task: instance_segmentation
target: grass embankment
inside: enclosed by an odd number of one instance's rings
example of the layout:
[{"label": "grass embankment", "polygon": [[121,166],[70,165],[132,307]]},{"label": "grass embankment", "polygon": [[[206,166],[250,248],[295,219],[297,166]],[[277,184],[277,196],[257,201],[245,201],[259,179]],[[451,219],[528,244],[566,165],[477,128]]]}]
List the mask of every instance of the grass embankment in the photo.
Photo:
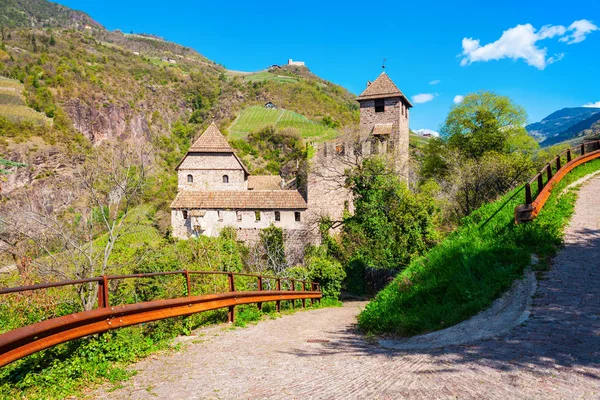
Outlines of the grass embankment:
[{"label": "grass embankment", "polygon": [[493,301],[509,288],[514,280],[521,277],[525,268],[529,265],[532,253],[538,255],[542,261],[538,268],[543,268],[549,257],[553,256],[562,242],[563,230],[573,213],[576,194],[572,189],[561,196],[557,196],[567,185],[588,174],[600,169],[600,160],[595,160],[576,168],[559,183],[537,219],[530,223],[515,225],[513,212],[516,206],[524,201],[524,192],[522,188],[513,191],[497,201],[481,208],[464,220],[460,228],[422,257],[417,258],[368,304],[358,318],[360,327],[371,333],[390,333],[404,336],[413,335],[449,327],[470,317],[490,306]]},{"label": "grass embankment", "polygon": [[317,122],[311,120],[301,115],[288,110],[278,109],[268,109],[262,106],[251,106],[242,111],[232,125],[229,130],[231,137],[235,139],[243,138],[249,133],[258,131],[268,126],[273,126],[277,129],[293,128],[298,130],[301,136],[306,139],[321,141],[332,139],[338,135],[337,131]]}]

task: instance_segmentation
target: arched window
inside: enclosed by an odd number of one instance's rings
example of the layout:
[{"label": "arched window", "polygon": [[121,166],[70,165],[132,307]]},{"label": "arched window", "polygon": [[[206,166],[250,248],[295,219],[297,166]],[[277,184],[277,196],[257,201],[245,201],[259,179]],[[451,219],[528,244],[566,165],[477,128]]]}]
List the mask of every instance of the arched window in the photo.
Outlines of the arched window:
[{"label": "arched window", "polygon": [[223,175],[222,179],[223,183],[229,183],[229,179],[228,175]]},{"label": "arched window", "polygon": [[188,176],[187,174],[187,182],[189,183],[193,183],[193,177],[190,173]]}]

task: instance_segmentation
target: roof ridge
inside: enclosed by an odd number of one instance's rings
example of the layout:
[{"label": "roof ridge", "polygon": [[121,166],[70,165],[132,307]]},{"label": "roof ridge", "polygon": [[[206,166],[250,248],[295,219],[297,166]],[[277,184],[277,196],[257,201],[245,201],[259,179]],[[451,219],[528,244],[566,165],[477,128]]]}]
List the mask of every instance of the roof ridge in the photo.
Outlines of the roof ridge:
[{"label": "roof ridge", "polygon": [[227,140],[213,120],[208,127],[190,147],[189,152],[234,152],[232,147],[229,144]]},{"label": "roof ridge", "polygon": [[367,100],[380,98],[401,97],[408,103],[409,107],[413,107],[408,99],[384,71],[371,83],[367,87],[357,98],[357,100]]}]

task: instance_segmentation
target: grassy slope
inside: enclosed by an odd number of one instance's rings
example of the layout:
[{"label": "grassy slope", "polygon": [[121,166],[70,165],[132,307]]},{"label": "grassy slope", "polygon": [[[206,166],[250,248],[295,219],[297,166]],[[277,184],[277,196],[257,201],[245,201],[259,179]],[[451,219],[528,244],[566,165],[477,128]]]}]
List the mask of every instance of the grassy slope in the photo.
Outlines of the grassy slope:
[{"label": "grassy slope", "polygon": [[557,187],[537,219],[528,224],[514,225],[514,208],[523,201],[523,189],[515,190],[496,202],[486,205],[464,220],[461,227],[424,256],[414,260],[396,279],[377,295],[359,316],[359,323],[362,328],[373,333],[390,333],[407,336],[437,330],[453,325],[470,317],[486,308],[510,286],[515,278],[519,278],[530,262],[531,254],[537,254],[543,261],[553,255],[562,241],[563,229],[572,214],[576,196],[573,190],[562,196],[556,195],[570,183],[600,168],[600,160],[595,160],[579,167],[565,177]]},{"label": "grassy slope", "polygon": [[20,82],[16,80],[0,77],[0,117],[3,117],[14,123],[29,122],[42,125],[51,123],[52,120],[44,115],[26,106],[22,93],[24,89],[24,85]]},{"label": "grassy slope", "polygon": [[242,111],[229,129],[230,134],[232,138],[237,139],[245,137],[249,133],[254,132],[268,126],[272,125],[279,129],[290,128],[297,129],[303,138],[311,140],[325,141],[335,137],[338,132],[319,123],[312,121],[301,115],[291,111],[280,109],[268,109],[262,106],[251,106]]}]

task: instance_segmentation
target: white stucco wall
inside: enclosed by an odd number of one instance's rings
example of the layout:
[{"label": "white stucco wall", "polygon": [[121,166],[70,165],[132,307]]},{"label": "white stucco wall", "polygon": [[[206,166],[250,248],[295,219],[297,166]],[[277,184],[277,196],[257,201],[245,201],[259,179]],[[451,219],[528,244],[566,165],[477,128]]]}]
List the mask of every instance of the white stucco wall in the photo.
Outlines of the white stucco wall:
[{"label": "white stucco wall", "polygon": [[[275,221],[275,210],[260,211],[261,216],[260,221],[256,220],[254,211],[250,210],[239,211],[241,215],[241,220],[238,220],[238,212],[231,210],[205,210],[206,214],[202,217],[192,217],[188,211],[188,219],[184,221],[183,214],[183,210],[178,210],[174,209],[172,212],[172,218],[173,236],[182,239],[186,239],[194,234],[193,229],[195,225],[203,226],[202,235],[217,237],[223,227],[232,226],[238,229],[255,229],[257,230],[267,228],[273,224],[274,225],[285,230],[299,230],[305,228],[303,221],[306,216],[304,210],[284,210],[280,211],[281,221]],[[301,212],[301,222],[295,221],[295,211]]]}]

